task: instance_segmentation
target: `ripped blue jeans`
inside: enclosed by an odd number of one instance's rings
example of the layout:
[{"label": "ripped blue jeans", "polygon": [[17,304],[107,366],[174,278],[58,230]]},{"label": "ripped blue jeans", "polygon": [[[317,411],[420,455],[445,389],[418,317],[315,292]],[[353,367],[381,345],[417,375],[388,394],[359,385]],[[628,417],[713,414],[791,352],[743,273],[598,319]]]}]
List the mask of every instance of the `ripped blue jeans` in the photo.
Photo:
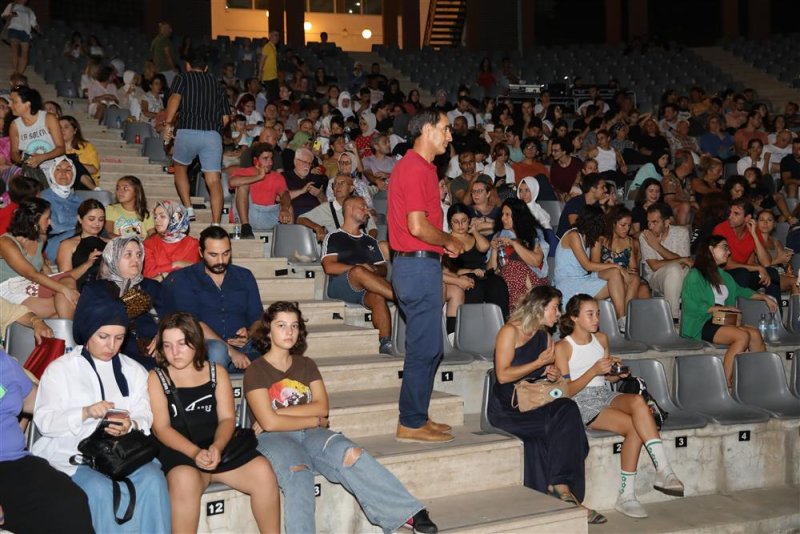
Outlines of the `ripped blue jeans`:
[{"label": "ripped blue jeans", "polygon": [[315,511],[314,476],[317,472],[331,482],[340,484],[355,497],[370,522],[389,532],[396,530],[405,524],[406,520],[425,507],[410,494],[396,477],[356,444],[340,434],[326,429],[314,428],[300,431],[280,432],[264,432],[258,436],[258,449],[271,463],[284,497],[284,527],[287,534],[303,534],[316,532]]}]

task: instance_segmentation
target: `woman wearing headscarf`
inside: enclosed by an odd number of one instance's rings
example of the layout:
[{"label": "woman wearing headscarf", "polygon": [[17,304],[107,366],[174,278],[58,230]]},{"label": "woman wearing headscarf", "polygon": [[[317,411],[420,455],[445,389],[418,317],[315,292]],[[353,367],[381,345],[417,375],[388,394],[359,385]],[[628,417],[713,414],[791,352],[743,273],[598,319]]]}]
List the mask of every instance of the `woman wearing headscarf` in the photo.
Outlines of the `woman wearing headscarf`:
[{"label": "woman wearing headscarf", "polygon": [[[135,488],[136,500],[132,518],[122,526],[115,523],[112,479],[87,466],[73,466],[68,459],[77,454],[80,441],[92,434],[101,422],[106,421],[105,432],[113,436],[123,435],[136,428],[149,434],[153,418],[147,388],[147,372],[133,360],[120,352],[129,322],[125,307],[116,299],[104,299],[84,308],[78,321],[73,322],[73,335],[78,346],[50,364],[41,378],[34,411],[34,423],[42,435],[31,448],[33,453],[49,462],[51,466],[68,475],[87,495],[92,516],[92,523],[96,532],[142,532],[165,533],[170,531],[169,495],[165,478],[157,462],[153,461],[141,467],[128,476]],[[121,484],[120,514],[128,506],[129,494],[125,484]]]},{"label": "woman wearing headscarf", "polygon": [[338,96],[337,105],[337,109],[341,112],[343,119],[347,119],[355,116],[354,112],[351,106],[351,97],[350,93],[346,91],[342,91]]},{"label": "woman wearing headscarf", "polygon": [[518,185],[517,193],[517,197],[524,202],[532,214],[544,229],[552,229],[550,214],[537,203],[537,199],[539,194],[540,188],[539,182],[533,177],[524,177]]},{"label": "woman wearing headscarf", "polygon": [[56,258],[60,243],[65,239],[74,236],[75,225],[81,200],[75,193],[73,187],[76,180],[76,169],[71,160],[65,156],[58,156],[52,160],[42,163],[42,167],[48,182],[49,188],[42,191],[40,197],[50,202],[51,212],[50,230],[48,232],[48,239],[45,251],[48,258]]},{"label": "woman wearing headscarf", "polygon": [[355,146],[359,156],[362,159],[367,157],[373,155],[372,144],[373,138],[377,133],[376,127],[377,123],[377,118],[372,112],[367,112],[362,114],[359,120],[359,125],[361,133],[355,140]]},{"label": "woman wearing headscarf", "polygon": [[157,202],[153,211],[156,233],[146,239],[143,244],[147,260],[144,265],[143,274],[146,278],[162,281],[173,271],[197,263],[200,259],[198,240],[188,235],[189,229],[189,220],[188,215],[181,203],[169,200]]},{"label": "woman wearing headscarf", "polygon": [[143,244],[138,236],[116,237],[106,245],[103,253],[99,279],[88,283],[83,288],[75,313],[82,320],[82,313],[107,301],[116,301],[122,303],[126,309],[130,322],[127,336],[122,350],[128,356],[148,369],[154,366],[155,337],[157,332],[157,323],[155,317],[148,312],[154,308],[162,315],[160,295],[161,287],[160,282],[144,277],[142,273],[145,254]]}]

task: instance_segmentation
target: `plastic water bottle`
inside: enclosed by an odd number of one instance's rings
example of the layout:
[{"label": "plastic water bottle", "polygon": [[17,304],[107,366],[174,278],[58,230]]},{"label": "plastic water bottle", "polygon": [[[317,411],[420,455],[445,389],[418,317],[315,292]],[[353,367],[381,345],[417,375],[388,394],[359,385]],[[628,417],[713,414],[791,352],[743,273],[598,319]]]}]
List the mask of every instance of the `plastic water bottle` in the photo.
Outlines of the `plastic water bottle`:
[{"label": "plastic water bottle", "polygon": [[771,342],[777,342],[779,338],[778,331],[778,323],[774,312],[770,314],[770,319],[768,323],[767,336],[767,340]]},{"label": "plastic water bottle", "polygon": [[506,252],[505,247],[501,245],[501,246],[498,247],[498,269],[502,269],[505,266],[506,262]]},{"label": "plastic water bottle", "polygon": [[232,239],[237,240],[241,239],[241,228],[240,221],[238,215],[234,217],[234,224],[232,234]]},{"label": "plastic water bottle", "polygon": [[116,129],[120,129],[122,128],[122,124],[121,117],[119,116],[117,116],[115,124]]},{"label": "plastic water bottle", "polygon": [[763,340],[767,341],[767,333],[768,329],[767,324],[766,314],[761,314],[760,320],[758,324],[758,329],[761,335]]},{"label": "plastic water bottle", "polygon": [[140,134],[136,134],[134,142],[136,143],[134,144],[141,144],[141,138]]}]

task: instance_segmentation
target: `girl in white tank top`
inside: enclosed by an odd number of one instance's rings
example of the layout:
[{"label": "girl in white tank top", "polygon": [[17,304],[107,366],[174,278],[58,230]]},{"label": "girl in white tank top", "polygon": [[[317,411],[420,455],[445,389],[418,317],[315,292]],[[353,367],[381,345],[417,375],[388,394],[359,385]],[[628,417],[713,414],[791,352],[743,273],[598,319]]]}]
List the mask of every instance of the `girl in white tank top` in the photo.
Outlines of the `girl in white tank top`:
[{"label": "girl in white tank top", "polygon": [[24,154],[43,154],[51,151],[55,148],[55,143],[46,124],[47,111],[41,110],[36,114],[36,121],[30,126],[26,125],[21,117],[16,118],[14,122],[16,126],[19,140],[18,149]]},{"label": "girl in white tank top", "polygon": [[620,489],[615,508],[619,512],[634,518],[645,518],[648,514],[636,497],[634,489],[637,465],[643,444],[656,469],[654,489],[673,496],[683,496],[684,486],[670,467],[653,417],[642,395],[615,393],[608,385],[619,380],[619,376],[610,375],[612,361],[609,355],[607,336],[599,332],[599,308],[596,300],[585,294],[579,294],[569,299],[559,325],[563,339],[556,345],[556,364],[564,377],[569,379],[569,392],[579,408],[584,423],[591,429],[609,431],[624,436],[621,454],[621,472]]}]

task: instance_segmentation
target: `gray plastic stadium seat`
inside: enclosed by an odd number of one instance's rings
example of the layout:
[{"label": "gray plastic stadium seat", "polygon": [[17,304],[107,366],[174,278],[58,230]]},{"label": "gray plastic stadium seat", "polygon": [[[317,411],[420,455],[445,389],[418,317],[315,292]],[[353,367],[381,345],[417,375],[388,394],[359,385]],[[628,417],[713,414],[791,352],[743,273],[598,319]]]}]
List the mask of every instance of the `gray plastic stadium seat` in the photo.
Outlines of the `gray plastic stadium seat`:
[{"label": "gray plastic stadium seat", "polygon": [[475,359],[475,355],[463,351],[454,347],[448,336],[446,326],[446,317],[444,313],[442,317],[443,353],[443,363],[456,364],[467,364],[472,363]]},{"label": "gray plastic stadium seat", "polygon": [[798,363],[798,356],[796,353],[792,363],[791,369],[790,382],[790,388],[796,397],[800,398],[800,363]]},{"label": "gray plastic stadium seat", "polygon": [[769,420],[769,414],[762,410],[739,403],[730,396],[721,360],[717,357],[712,355],[699,355],[695,356],[684,356],[676,358],[675,383],[675,398],[679,406],[685,409],[699,413],[707,417],[716,423],[725,425],[763,422]]},{"label": "gray plastic stadium seat", "polygon": [[76,194],[82,201],[91,198],[97,200],[107,207],[114,202],[114,193],[110,191],[106,190],[94,190],[90,191],[84,190],[75,191]]},{"label": "gray plastic stadium seat", "polygon": [[665,369],[660,361],[651,359],[624,360],[624,364],[628,366],[632,376],[641,377],[646,382],[648,391],[663,410],[668,412],[668,417],[663,426],[663,430],[672,430],[696,428],[707,426],[707,419],[699,414],[681,409],[675,404],[670,395]]},{"label": "gray plastic stadium seat", "polygon": [[484,303],[480,304],[462,304],[459,308],[457,318],[454,345],[458,350],[472,354],[483,360],[492,361],[494,352],[496,337],[504,322],[501,309],[495,304]]},{"label": "gray plastic stadium seat", "polygon": [[134,144],[138,133],[141,143],[143,143],[147,138],[156,137],[153,127],[149,123],[141,122],[130,122],[125,124],[123,131],[123,138],[126,140],[127,144]]},{"label": "gray plastic stadium seat", "polygon": [[286,257],[290,263],[319,263],[320,259],[320,255],[316,237],[312,230],[302,225],[292,224],[279,224],[274,227],[273,232],[271,254],[272,257]]},{"label": "gray plastic stadium seat", "polygon": [[388,198],[384,195],[379,196],[377,194],[373,199],[373,206],[377,213],[385,215],[388,213]]},{"label": "gray plastic stadium seat", "polygon": [[[749,326],[757,327],[760,320],[761,315],[765,314],[769,317],[769,309],[764,301],[739,298],[737,300],[737,306],[742,312],[742,323]],[[783,323],[779,309],[776,315],[778,326],[778,342],[772,342],[764,340],[768,345],[800,345],[800,334],[787,331]]]},{"label": "gray plastic stadium seat", "polygon": [[800,295],[790,295],[788,310],[789,315],[788,324],[788,329],[793,333],[800,334]]},{"label": "gray plastic stadium seat", "polygon": [[634,299],[629,302],[627,312],[627,329],[626,338],[644,343],[659,351],[668,351],[699,350],[705,346],[702,342],[682,337],[675,331],[671,310],[668,302],[662,298],[652,298],[648,299]]},{"label": "gray plastic stadium seat", "polygon": [[794,273],[797,273],[800,268],[800,252],[797,252],[792,256],[791,261],[792,269]]},{"label": "gray plastic stadium seat", "polygon": [[106,112],[104,120],[104,125],[108,128],[112,128],[116,129],[117,119],[119,117],[120,124],[124,126],[125,122],[130,116],[130,112],[128,109],[124,109],[116,107],[110,107]]},{"label": "gray plastic stadium seat", "polygon": [[775,229],[774,236],[776,240],[783,244],[785,244],[789,232],[790,226],[788,222],[778,222]]},{"label": "gray plastic stadium seat", "polygon": [[158,137],[149,137],[144,140],[144,148],[143,155],[149,158],[151,163],[163,163],[165,164],[170,162],[170,158],[165,152],[162,140]]},{"label": "gray plastic stadium seat", "polygon": [[738,354],[735,360],[734,388],[733,397],[744,404],[754,406],[764,410],[774,417],[780,419],[791,419],[800,418],[800,400],[793,396],[789,389],[783,364],[780,358],[777,354],[770,352]]},{"label": "gray plastic stadium seat", "polygon": [[399,308],[396,308],[392,324],[392,342],[395,355],[402,357],[405,353],[406,335],[405,337],[406,325],[405,321],[402,316]]},{"label": "gray plastic stadium seat", "polygon": [[606,299],[601,299],[599,302],[600,319],[599,330],[607,335],[611,353],[615,354],[638,353],[648,350],[647,344],[626,339],[623,334],[619,331],[616,314],[612,302]]},{"label": "gray plastic stadium seat", "polygon": [[[5,347],[8,354],[16,358],[20,365],[23,365],[35,347],[35,342],[33,329],[13,322],[7,329]],[[70,351],[75,345],[72,333],[73,320],[52,318],[53,319],[45,319],[45,323],[52,329],[56,338],[65,340],[65,352]]]},{"label": "gray plastic stadium seat", "polygon": [[560,218],[561,213],[563,210],[564,204],[559,201],[540,201],[536,202],[550,215],[551,220],[551,224],[554,229],[558,226],[558,222]]},{"label": "gray plastic stadium seat", "polygon": [[488,369],[484,377],[481,408],[480,427],[483,432],[500,434],[512,437],[516,437],[509,433],[493,426],[488,419],[488,406],[489,396],[491,393],[491,389],[495,381],[495,373],[494,369]]}]

